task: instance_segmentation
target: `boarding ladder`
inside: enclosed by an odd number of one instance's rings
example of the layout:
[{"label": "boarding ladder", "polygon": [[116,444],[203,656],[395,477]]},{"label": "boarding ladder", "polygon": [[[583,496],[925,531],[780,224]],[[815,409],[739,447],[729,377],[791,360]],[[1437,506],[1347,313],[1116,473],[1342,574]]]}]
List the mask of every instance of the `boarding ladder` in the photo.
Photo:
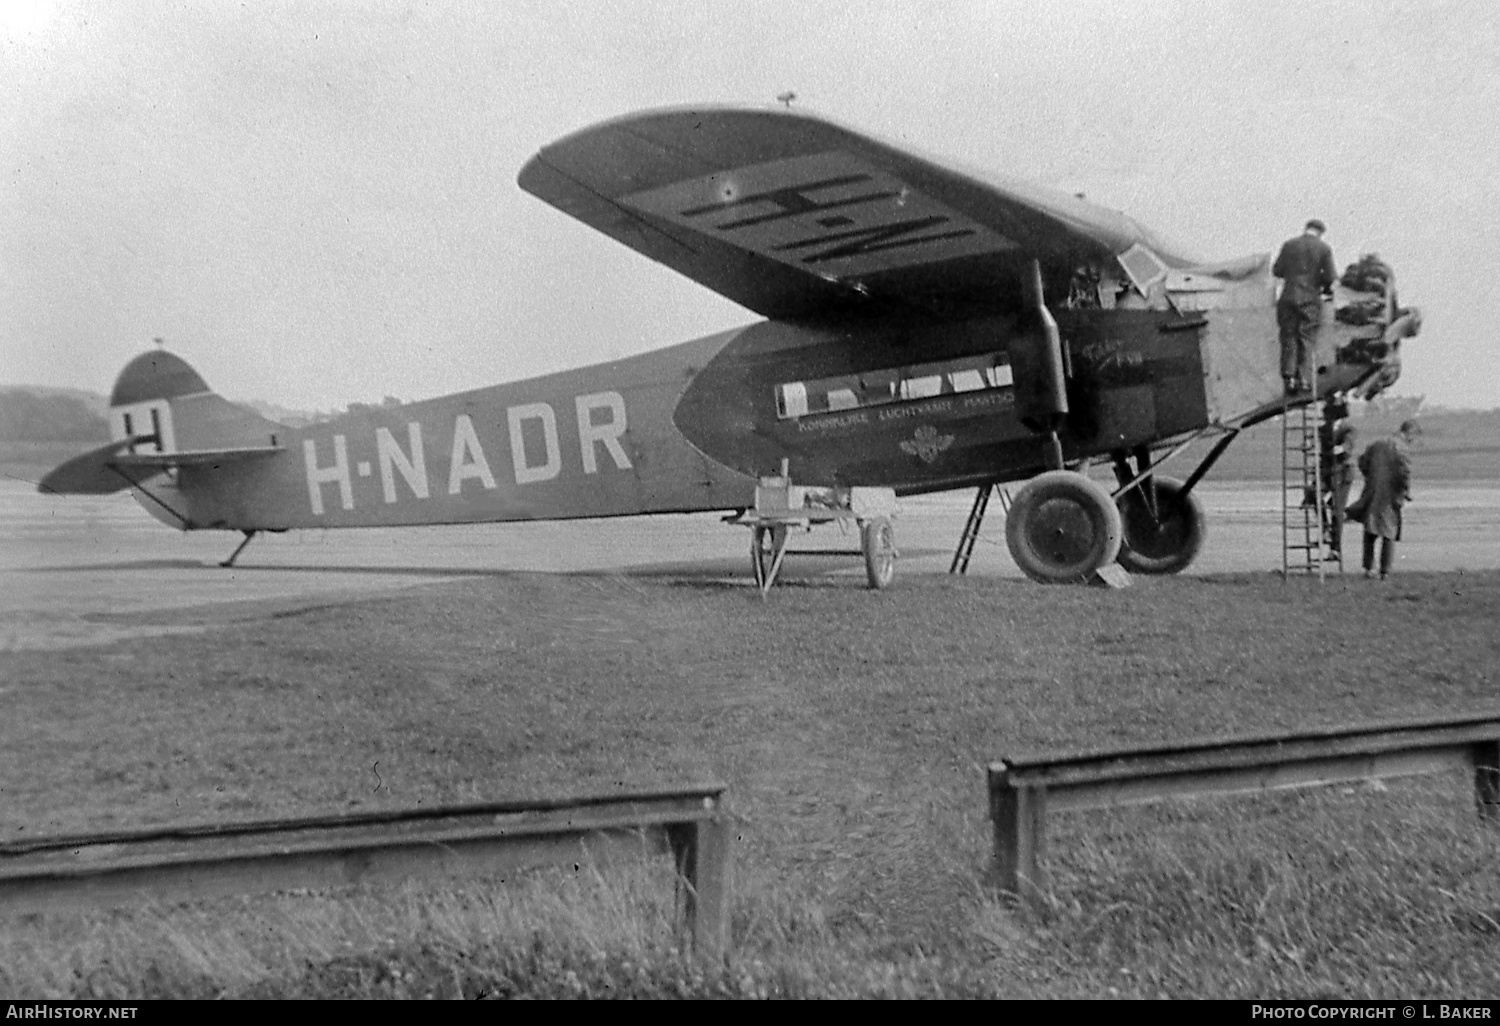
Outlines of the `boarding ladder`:
[{"label": "boarding ladder", "polygon": [[1282,417],[1282,486],[1283,580],[1294,574],[1325,576],[1325,563],[1332,557],[1325,554],[1325,498],[1319,454],[1321,410],[1316,402],[1304,402],[1286,407]]},{"label": "boarding ladder", "polygon": [[1010,505],[1010,495],[998,482],[984,485],[977,489],[976,495],[950,567],[949,573],[962,575],[966,574],[975,544],[978,538],[992,493],[999,493],[1003,513],[1008,513]]}]

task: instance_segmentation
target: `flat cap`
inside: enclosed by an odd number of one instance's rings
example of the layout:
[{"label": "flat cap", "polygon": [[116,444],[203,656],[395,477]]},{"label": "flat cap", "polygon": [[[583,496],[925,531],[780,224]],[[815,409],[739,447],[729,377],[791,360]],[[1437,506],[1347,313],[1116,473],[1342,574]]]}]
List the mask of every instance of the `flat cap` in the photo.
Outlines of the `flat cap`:
[{"label": "flat cap", "polygon": [[1305,229],[1315,230],[1321,233],[1326,232],[1326,225],[1321,219],[1313,218],[1306,222]]}]

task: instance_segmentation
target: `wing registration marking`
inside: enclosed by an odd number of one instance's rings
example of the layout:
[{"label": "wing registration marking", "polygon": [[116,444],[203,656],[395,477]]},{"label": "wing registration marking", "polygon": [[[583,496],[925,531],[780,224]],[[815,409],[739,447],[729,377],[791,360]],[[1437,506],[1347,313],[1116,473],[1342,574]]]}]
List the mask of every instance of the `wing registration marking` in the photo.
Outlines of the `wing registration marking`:
[{"label": "wing registration marking", "polygon": [[895,176],[866,164],[849,154],[835,151],[724,171],[623,197],[627,205],[728,243],[822,275],[854,277],[870,272],[1016,248],[1012,240],[916,191]]}]

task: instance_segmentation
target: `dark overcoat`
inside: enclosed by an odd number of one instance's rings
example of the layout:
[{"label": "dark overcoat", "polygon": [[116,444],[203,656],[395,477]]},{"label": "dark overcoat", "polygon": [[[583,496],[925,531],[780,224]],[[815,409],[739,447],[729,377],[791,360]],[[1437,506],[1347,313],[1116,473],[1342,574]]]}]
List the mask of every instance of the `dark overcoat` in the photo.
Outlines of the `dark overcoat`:
[{"label": "dark overcoat", "polygon": [[1307,232],[1287,241],[1282,247],[1273,265],[1273,274],[1285,282],[1278,304],[1284,306],[1311,306],[1316,309],[1324,292],[1338,279],[1332,249],[1320,238]]},{"label": "dark overcoat", "polygon": [[1402,508],[1409,497],[1410,478],[1409,459],[1395,440],[1381,439],[1368,446],[1360,456],[1358,466],[1364,478],[1362,494],[1349,511],[1350,517],[1363,521],[1365,533],[1397,540],[1401,538]]}]

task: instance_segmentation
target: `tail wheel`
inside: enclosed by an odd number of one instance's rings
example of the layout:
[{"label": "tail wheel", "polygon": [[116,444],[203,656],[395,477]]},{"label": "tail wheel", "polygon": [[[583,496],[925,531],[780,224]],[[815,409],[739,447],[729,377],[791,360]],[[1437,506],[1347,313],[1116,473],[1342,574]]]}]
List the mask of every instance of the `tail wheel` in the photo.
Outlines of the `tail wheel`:
[{"label": "tail wheel", "polygon": [[785,545],[788,530],[787,526],[755,526],[752,531],[751,555],[753,575],[757,586],[764,588],[774,563],[776,555]]},{"label": "tail wheel", "polygon": [[1119,563],[1132,573],[1164,575],[1180,572],[1192,563],[1202,546],[1206,531],[1206,516],[1201,503],[1195,493],[1183,494],[1183,481],[1154,474],[1156,513],[1152,514],[1145,497],[1138,488],[1121,495],[1119,502],[1123,531],[1123,543],[1118,559]]},{"label": "tail wheel", "polygon": [[861,526],[861,545],[865,561],[868,585],[871,589],[882,590],[890,584],[893,578],[897,553],[894,542],[894,529],[890,520],[884,517],[877,517]]},{"label": "tail wheel", "polygon": [[1123,530],[1120,514],[1105,488],[1083,475],[1072,471],[1055,470],[1033,477],[1016,493],[1007,515],[1006,532],[1008,547],[1017,565],[1032,579],[1044,583],[1082,583],[1119,556]]}]

